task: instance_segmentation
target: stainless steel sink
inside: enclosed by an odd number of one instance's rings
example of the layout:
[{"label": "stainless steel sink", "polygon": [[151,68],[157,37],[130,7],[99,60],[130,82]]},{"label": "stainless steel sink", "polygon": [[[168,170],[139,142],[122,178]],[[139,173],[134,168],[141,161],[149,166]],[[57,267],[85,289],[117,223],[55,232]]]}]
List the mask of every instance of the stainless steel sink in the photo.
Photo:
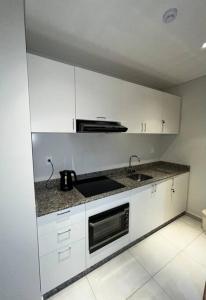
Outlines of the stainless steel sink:
[{"label": "stainless steel sink", "polygon": [[136,174],[132,174],[128,176],[127,177],[131,179],[139,182],[147,180],[154,178],[152,177],[144,174],[134,173]]}]

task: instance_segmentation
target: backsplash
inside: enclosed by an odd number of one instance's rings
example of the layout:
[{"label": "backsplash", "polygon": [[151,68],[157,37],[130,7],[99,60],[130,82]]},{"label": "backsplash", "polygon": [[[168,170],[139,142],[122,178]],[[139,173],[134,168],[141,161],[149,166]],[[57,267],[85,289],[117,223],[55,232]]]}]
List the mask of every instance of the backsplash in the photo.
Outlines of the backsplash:
[{"label": "backsplash", "polygon": [[[74,169],[78,175],[79,174],[127,166],[129,160],[129,156],[133,154],[138,154],[141,159],[141,163],[149,162],[159,160],[161,156],[160,135],[147,135],[125,134],[116,134],[92,133],[76,134],[44,133],[33,133],[32,136],[34,168],[34,175],[35,181],[39,181],[47,179],[51,172],[51,166],[46,161],[46,157],[52,157],[55,170],[53,178],[59,177],[59,171],[65,169]],[[134,164],[138,163],[134,159]]]}]

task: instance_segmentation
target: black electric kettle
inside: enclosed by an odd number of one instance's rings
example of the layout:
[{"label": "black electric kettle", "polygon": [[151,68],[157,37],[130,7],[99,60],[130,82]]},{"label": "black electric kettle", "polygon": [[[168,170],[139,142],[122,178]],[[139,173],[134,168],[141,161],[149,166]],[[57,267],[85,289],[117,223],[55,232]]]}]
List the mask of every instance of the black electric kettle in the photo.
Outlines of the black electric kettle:
[{"label": "black electric kettle", "polygon": [[[62,170],[64,171],[60,171],[60,189],[63,191],[67,191],[72,189],[75,182],[77,182],[77,179],[75,171],[71,170]],[[72,178],[72,177],[72,173],[74,176],[74,182]]]}]

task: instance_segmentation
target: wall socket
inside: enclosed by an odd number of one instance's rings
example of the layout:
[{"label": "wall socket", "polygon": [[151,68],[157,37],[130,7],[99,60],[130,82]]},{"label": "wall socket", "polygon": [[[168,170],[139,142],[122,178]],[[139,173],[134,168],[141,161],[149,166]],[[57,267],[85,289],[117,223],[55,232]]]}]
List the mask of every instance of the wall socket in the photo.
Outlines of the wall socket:
[{"label": "wall socket", "polygon": [[49,159],[52,163],[53,161],[53,160],[52,156],[47,156],[45,159],[46,164],[50,164]]}]

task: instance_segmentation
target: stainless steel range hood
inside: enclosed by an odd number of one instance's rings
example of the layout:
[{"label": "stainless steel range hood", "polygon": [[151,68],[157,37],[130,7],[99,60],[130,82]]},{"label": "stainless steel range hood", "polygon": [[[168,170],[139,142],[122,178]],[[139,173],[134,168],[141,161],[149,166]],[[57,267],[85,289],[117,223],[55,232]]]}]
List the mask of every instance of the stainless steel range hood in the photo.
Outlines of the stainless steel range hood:
[{"label": "stainless steel range hood", "polygon": [[129,129],[118,122],[102,121],[84,120],[76,120],[76,131],[79,132],[125,132]]}]

